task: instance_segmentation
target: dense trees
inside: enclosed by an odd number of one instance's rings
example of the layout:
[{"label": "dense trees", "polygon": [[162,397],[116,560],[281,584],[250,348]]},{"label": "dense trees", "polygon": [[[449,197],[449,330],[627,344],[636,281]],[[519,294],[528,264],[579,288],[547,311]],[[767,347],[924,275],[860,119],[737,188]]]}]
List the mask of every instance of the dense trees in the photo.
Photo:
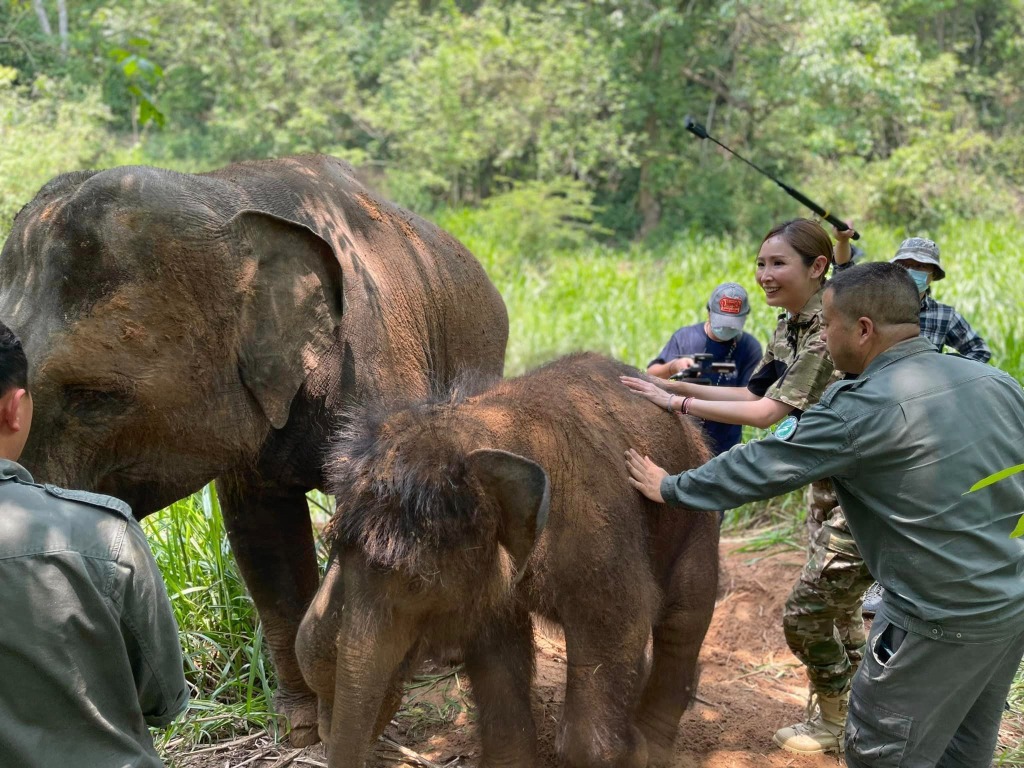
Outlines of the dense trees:
[{"label": "dense trees", "polygon": [[792,206],[770,183],[681,129],[683,115],[692,114],[725,142],[848,216],[910,227],[930,226],[949,216],[999,215],[1018,207],[1024,174],[1024,141],[1014,129],[1022,119],[1024,1],[1018,0],[735,0],[572,0],[556,3],[504,0],[395,0],[388,2],[144,0],[85,0],[67,7],[63,0],[8,0],[0,11],[0,96],[5,106],[4,134],[28,138],[0,151],[8,187],[18,161],[30,179],[87,164],[135,161],[198,169],[241,158],[320,150],[348,157],[388,193],[415,207],[475,205],[511,190],[546,201],[571,191],[575,209],[594,201],[602,228],[623,237],[667,237],[682,227],[715,230],[758,228]]}]

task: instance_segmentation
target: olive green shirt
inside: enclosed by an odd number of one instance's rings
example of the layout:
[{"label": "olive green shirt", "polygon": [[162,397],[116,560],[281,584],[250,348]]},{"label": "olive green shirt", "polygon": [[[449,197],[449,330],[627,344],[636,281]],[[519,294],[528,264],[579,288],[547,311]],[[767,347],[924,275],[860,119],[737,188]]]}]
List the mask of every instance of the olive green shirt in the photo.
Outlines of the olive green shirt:
[{"label": "olive green shirt", "polygon": [[80,766],[92,768],[160,768],[148,726],[166,725],[185,708],[188,697],[177,630],[164,585],[142,531],[126,504],[113,498],[34,484],[29,473],[14,461],[0,460],[0,757],[0,765],[21,768]]},{"label": "olive green shirt", "polygon": [[831,477],[850,528],[871,573],[884,586],[887,617],[906,630],[954,642],[990,641],[1024,631],[1024,538],[1009,538],[1024,509],[1024,472],[965,495],[975,482],[1024,460],[1024,394],[1019,383],[1006,374],[981,363],[939,353],[931,343],[920,337],[900,342],[874,359],[860,377],[831,385],[819,402],[777,434],[737,447],[697,469],[662,480],[661,493],[668,503],[703,510],[726,509],[794,490],[822,478]]}]

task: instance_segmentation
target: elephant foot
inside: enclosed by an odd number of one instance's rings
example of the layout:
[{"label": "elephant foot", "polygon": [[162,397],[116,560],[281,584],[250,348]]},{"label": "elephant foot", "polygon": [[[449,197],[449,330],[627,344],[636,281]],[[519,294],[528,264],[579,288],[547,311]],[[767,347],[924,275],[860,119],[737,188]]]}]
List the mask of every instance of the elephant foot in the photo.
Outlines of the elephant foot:
[{"label": "elephant foot", "polygon": [[679,725],[669,725],[665,720],[654,723],[641,719],[638,726],[646,741],[648,757],[648,768],[664,768],[673,762],[676,733]]},{"label": "elephant foot", "polygon": [[316,696],[312,694],[289,695],[279,692],[275,699],[275,710],[287,718],[290,726],[289,735],[289,742],[295,749],[313,745],[320,741],[318,725],[318,709]]},{"label": "elephant foot", "polygon": [[667,748],[663,745],[653,743],[648,741],[648,768],[665,768],[671,764],[674,756],[674,751],[671,747]]},{"label": "elephant foot", "polygon": [[315,724],[310,726],[292,727],[289,733],[289,742],[293,748],[302,748],[316,744],[321,741],[318,730],[318,728]]}]

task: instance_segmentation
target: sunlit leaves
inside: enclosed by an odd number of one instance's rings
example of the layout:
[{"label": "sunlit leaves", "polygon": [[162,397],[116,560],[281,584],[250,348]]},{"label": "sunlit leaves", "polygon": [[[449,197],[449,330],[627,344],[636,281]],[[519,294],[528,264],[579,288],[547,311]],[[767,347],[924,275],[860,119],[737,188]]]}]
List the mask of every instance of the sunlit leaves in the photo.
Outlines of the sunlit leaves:
[{"label": "sunlit leaves", "polygon": [[[1000,481],[1004,480],[1020,472],[1024,471],[1024,464],[1020,464],[1002,470],[980,480],[973,485],[964,495],[980,490]],[[1010,535],[1013,538],[1024,536],[1024,515],[1023,513],[1014,530]]]},{"label": "sunlit leaves", "polygon": [[154,103],[153,90],[165,75],[162,67],[142,54],[150,48],[150,41],[144,38],[134,37],[127,42],[127,47],[114,47],[107,54],[118,66],[125,79],[127,92],[132,95],[134,104],[138,106],[138,125],[145,125],[151,122],[161,127],[165,124],[165,116]]}]

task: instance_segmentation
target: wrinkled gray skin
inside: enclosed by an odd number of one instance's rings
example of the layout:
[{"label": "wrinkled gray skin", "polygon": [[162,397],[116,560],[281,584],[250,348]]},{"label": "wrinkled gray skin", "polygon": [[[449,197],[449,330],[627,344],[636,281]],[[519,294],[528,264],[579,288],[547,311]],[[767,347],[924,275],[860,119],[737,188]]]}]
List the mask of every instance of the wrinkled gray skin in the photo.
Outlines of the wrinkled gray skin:
[{"label": "wrinkled gray skin", "polygon": [[54,179],[19,213],[0,257],[0,318],[21,336],[29,359],[35,418],[23,461],[38,480],[125,498],[140,519],[216,479],[230,543],[261,617],[279,678],[277,708],[291,719],[293,744],[316,741],[316,699],[301,677],[294,653],[295,630],[319,585],[305,491],[322,487],[323,451],[346,408],[359,402],[425,396],[470,368],[500,377],[507,334],[507,314],[501,298],[471,254],[453,238],[422,219],[374,197],[355,180],[348,164],[324,155],[235,164],[207,174],[187,175],[144,166],[68,174]]},{"label": "wrinkled gray skin", "polygon": [[563,626],[567,661],[565,707],[559,722],[555,749],[570,768],[642,768],[669,764],[680,718],[695,691],[698,653],[712,615],[717,590],[718,516],[651,503],[628,484],[623,453],[631,446],[674,472],[698,465],[710,456],[694,420],[680,421],[622,386],[618,377],[636,370],[590,354],[568,357],[478,394],[360,413],[340,437],[326,471],[340,504],[327,534],[333,543],[327,574],[298,632],[297,653],[305,677],[321,699],[320,729],[331,768],[362,768],[400,701],[401,683],[422,657],[458,648],[471,681],[482,748],[481,768],[530,768],[537,758],[530,692],[534,658],[531,613]]}]

